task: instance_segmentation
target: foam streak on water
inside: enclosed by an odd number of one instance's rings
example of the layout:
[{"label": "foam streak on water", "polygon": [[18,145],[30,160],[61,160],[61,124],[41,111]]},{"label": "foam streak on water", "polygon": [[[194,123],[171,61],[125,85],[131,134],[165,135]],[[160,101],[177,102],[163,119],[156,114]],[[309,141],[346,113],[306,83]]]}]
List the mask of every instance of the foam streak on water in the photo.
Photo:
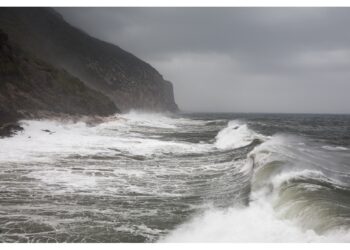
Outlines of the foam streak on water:
[{"label": "foam streak on water", "polygon": [[50,120],[32,121],[22,121],[25,131],[13,137],[0,139],[0,242],[149,242],[160,241],[181,242],[185,241],[268,242],[339,242],[349,242],[350,214],[349,164],[350,160],[346,138],[333,141],[346,130],[347,118],[317,130],[309,118],[252,116],[212,114],[164,115],[133,112],[127,114],[110,117],[100,124],[92,126],[82,122],[67,122]]}]

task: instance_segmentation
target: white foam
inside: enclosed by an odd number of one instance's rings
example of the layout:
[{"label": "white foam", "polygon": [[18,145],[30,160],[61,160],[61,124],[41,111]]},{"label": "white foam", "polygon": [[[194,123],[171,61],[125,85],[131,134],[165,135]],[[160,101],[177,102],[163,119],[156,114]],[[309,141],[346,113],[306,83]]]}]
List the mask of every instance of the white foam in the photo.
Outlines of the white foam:
[{"label": "white foam", "polygon": [[350,242],[350,234],[346,232],[331,232],[326,235],[319,235],[311,230],[303,231],[291,221],[286,220],[282,220],[276,217],[274,211],[268,203],[262,200],[251,203],[249,207],[239,208],[232,208],[224,210],[216,209],[207,210],[203,215],[199,215],[190,221],[180,226],[164,238],[160,240],[163,242]]},{"label": "white foam", "polygon": [[220,131],[216,137],[216,139],[215,146],[219,149],[233,149],[246,146],[253,142],[254,139],[258,139],[263,137],[262,136],[253,131],[248,128],[247,124],[242,123],[238,121],[234,120],[235,121],[230,121],[226,127]]},{"label": "white foam", "polygon": [[322,148],[327,150],[334,151],[338,151],[336,150],[343,151],[348,150],[348,148],[339,146],[322,146]]},{"label": "white foam", "polygon": [[136,126],[140,126],[157,128],[170,129],[175,129],[182,125],[196,125],[205,124],[205,121],[187,119],[185,118],[172,118],[169,114],[159,113],[150,113],[133,110],[128,113],[120,115],[118,116],[126,121],[129,125]]},{"label": "white foam", "polygon": [[158,113],[146,113],[142,112],[132,111],[128,113],[120,116],[127,120],[127,122],[136,125],[149,127],[166,128],[172,129],[176,128],[176,126],[174,121],[175,120],[168,117]]},{"label": "white foam", "polygon": [[[15,162],[35,160],[36,161],[51,161],[55,155],[67,155],[71,154],[86,155],[98,154],[108,156],[115,155],[116,151],[137,155],[149,156],[168,153],[175,154],[207,152],[216,149],[232,149],[248,145],[256,138],[262,137],[248,128],[246,124],[241,124],[236,121],[231,121],[228,126],[219,132],[217,136],[215,144],[199,143],[193,143],[181,141],[174,141],[160,140],[156,137],[152,136],[146,136],[142,133],[147,131],[147,127],[156,129],[159,128],[177,131],[178,127],[192,124],[200,127],[203,121],[195,121],[187,119],[179,118],[174,119],[160,114],[149,114],[132,112],[127,114],[117,115],[96,126],[88,126],[82,122],[76,122],[78,123],[47,120],[36,121],[28,120],[23,122],[24,132],[11,138],[1,139],[0,161]],[[48,130],[53,133],[48,133],[43,130]]]},{"label": "white foam", "polygon": [[[27,177],[34,178],[39,180],[47,184],[52,185],[59,185],[70,190],[85,190],[94,189],[97,185],[97,179],[102,177],[89,176],[84,174],[73,173],[69,171],[62,171],[51,169],[48,170],[34,171],[27,175]],[[62,190],[57,190],[60,191]]]},{"label": "white foam", "polygon": [[[62,122],[47,120],[36,121],[30,120],[23,121],[24,132],[13,137],[1,139],[0,156],[0,161],[11,162],[40,161],[51,161],[56,156],[61,156],[73,154],[84,155],[97,155],[113,156],[118,151],[135,155],[140,155],[149,156],[157,154],[172,153],[195,153],[210,150],[211,146],[208,144],[200,144],[177,141],[167,141],[141,135],[140,133],[130,131],[135,127],[134,123],[136,118],[132,121],[124,119],[129,116],[138,117],[135,115],[125,115],[122,117],[108,121],[97,126],[91,127],[82,122],[74,123],[70,122],[66,123]],[[157,122],[148,122],[155,126],[160,125],[158,118]],[[170,118],[164,118],[164,120],[168,119],[173,123]],[[167,127],[163,123],[161,127]],[[175,126],[170,124],[168,128]],[[50,133],[43,131],[48,129]],[[148,124],[143,122],[142,125]]]},{"label": "white foam", "polygon": [[[247,125],[237,121],[232,121],[218,133],[214,144],[159,140],[153,137],[142,135],[141,131],[147,131],[152,128],[166,130],[172,130],[181,129],[183,125],[200,125],[202,121],[192,121],[185,119],[175,119],[158,114],[141,114],[134,111],[128,114],[119,115],[97,126],[91,127],[82,122],[74,123],[66,123],[46,120],[38,121],[24,121],[24,132],[16,136],[0,140],[0,162],[29,162],[33,163],[41,161],[45,163],[35,165],[27,177],[34,178],[49,186],[55,185],[60,187],[62,191],[52,188],[58,192],[73,192],[86,191],[104,194],[108,192],[118,195],[130,192],[149,194],[160,196],[182,196],[181,192],[178,193],[157,189],[157,183],[156,174],[176,175],[190,173],[196,175],[195,171],[226,168],[227,164],[217,164],[202,166],[196,166],[196,170],[176,168],[170,169],[165,167],[149,166],[145,168],[124,168],[127,166],[110,166],[109,176],[91,174],[92,170],[86,165],[82,171],[72,171],[67,165],[67,169],[56,168],[49,165],[57,159],[72,155],[93,155],[114,156],[119,153],[136,155],[151,156],[170,153],[174,154],[206,152],[217,149],[233,149],[249,145],[255,139],[267,139],[261,135],[249,129]],[[169,242],[201,241],[252,242],[330,242],[350,241],[349,233],[334,231],[322,236],[318,235],[312,230],[304,231],[292,221],[282,220],[277,217],[265,192],[254,192],[251,197],[253,200],[248,207],[241,208],[233,207],[224,210],[212,208],[179,227],[162,240]],[[303,143],[295,143],[284,136],[276,136],[257,147],[249,154],[250,160],[244,164],[238,164],[242,173],[246,174],[253,173],[253,164],[249,161],[254,159],[254,166],[258,168],[274,160],[287,160],[291,159],[309,162],[314,162],[315,154],[309,154],[307,146]],[[324,177],[319,171],[307,169],[303,171],[294,171],[278,173],[269,182],[274,188],[278,188],[281,184],[293,178],[303,176]],[[153,229],[139,227],[140,231],[146,231],[151,234]],[[151,185],[145,185],[138,178]],[[175,178],[171,182],[182,181]],[[47,129],[54,133],[43,132]],[[135,181],[133,185],[129,180]],[[160,233],[156,230],[154,234]]]},{"label": "white foam", "polygon": [[[273,205],[278,197],[278,190],[282,184],[292,179],[301,177],[317,179],[328,180],[321,170],[308,165],[315,161],[314,157],[320,158],[317,150],[311,149],[304,142],[300,142],[300,138],[291,136],[278,135],[272,137],[262,144],[258,146],[249,154],[247,163],[242,167],[241,172],[248,174],[253,173],[252,186],[252,192],[250,196],[251,201],[248,207],[233,207],[226,209],[213,208],[206,210],[203,214],[199,214],[189,221],[179,226],[160,241],[164,242],[350,242],[350,232],[339,230],[328,231],[327,233],[320,235],[311,229],[306,230],[299,225],[299,221],[282,219],[283,213],[274,210]],[[235,122],[231,122],[227,127],[220,132],[217,138],[222,147],[235,148],[250,143],[256,135],[245,126],[239,125]],[[255,173],[265,166],[274,161],[278,161],[283,163],[283,169],[279,168],[282,171],[271,172],[272,175],[262,181],[265,183],[255,183]],[[253,164],[249,160],[254,160],[254,170],[252,167]],[[234,144],[229,144],[232,139]],[[338,181],[332,179],[333,183]],[[257,184],[257,188],[253,188]]]}]

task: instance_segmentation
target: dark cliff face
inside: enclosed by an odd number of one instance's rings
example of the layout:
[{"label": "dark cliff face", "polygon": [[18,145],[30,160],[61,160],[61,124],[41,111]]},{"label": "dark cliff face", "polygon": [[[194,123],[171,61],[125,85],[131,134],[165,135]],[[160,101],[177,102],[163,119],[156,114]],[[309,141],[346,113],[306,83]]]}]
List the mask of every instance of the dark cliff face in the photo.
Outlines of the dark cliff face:
[{"label": "dark cliff face", "polygon": [[108,115],[119,112],[114,103],[101,93],[86,87],[81,81],[64,70],[55,68],[49,64],[26,53],[9,41],[8,35],[0,30],[0,125],[5,123],[14,122],[21,118],[30,117],[40,117],[39,113],[43,112],[60,113],[76,115]]},{"label": "dark cliff face", "polygon": [[156,111],[177,111],[178,108],[174,100],[173,89],[172,84],[164,79],[153,67],[129,53],[114,45],[101,41],[90,36],[78,29],[65,22],[61,16],[52,9],[48,8],[0,8],[0,27],[12,37],[22,47],[54,65],[59,65],[80,79],[91,87],[101,91],[113,100],[117,107],[124,111],[132,109],[140,109]]}]

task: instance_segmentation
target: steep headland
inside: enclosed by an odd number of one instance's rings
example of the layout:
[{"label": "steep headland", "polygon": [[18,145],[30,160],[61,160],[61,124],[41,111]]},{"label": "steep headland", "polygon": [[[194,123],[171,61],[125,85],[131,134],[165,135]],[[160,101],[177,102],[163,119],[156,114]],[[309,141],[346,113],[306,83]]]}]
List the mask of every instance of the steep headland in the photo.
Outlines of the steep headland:
[{"label": "steep headland", "polygon": [[120,48],[117,46],[99,40],[72,26],[63,19],[61,15],[51,8],[0,8],[0,28],[4,30],[16,43],[29,52],[57,67],[61,67],[73,75],[77,77],[90,87],[102,92],[106,95],[115,103],[117,107],[123,111],[127,111],[131,109],[139,109],[153,111],[177,111],[178,108],[174,100],[173,88],[171,83],[165,80],[152,66]]}]

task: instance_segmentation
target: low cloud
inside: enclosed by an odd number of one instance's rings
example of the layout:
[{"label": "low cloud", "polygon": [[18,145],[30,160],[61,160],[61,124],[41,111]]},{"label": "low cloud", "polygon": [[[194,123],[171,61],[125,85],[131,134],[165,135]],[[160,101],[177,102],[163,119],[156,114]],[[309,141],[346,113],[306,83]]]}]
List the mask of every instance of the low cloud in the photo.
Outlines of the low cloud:
[{"label": "low cloud", "polygon": [[174,83],[176,101],[183,110],[194,111],[274,112],[317,112],[350,113],[350,99],[347,95],[350,91],[350,33],[346,31],[350,21],[350,9],[346,8],[58,8],[66,20],[92,35],[115,44],[127,50],[156,67],[165,77]]}]

